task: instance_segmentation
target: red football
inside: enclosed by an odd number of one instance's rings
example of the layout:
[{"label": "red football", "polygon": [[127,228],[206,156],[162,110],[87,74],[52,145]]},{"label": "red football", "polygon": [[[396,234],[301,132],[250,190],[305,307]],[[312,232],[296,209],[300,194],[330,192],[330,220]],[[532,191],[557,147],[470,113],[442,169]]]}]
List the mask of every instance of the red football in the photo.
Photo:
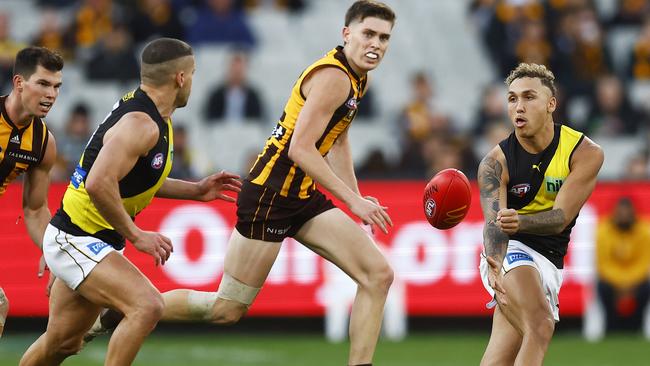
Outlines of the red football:
[{"label": "red football", "polygon": [[456,225],[463,220],[469,209],[471,201],[471,196],[470,185],[467,178],[460,170],[454,169],[446,169],[441,171],[433,177],[425,187],[423,199],[424,213],[429,223],[434,227],[440,229],[448,229]]}]

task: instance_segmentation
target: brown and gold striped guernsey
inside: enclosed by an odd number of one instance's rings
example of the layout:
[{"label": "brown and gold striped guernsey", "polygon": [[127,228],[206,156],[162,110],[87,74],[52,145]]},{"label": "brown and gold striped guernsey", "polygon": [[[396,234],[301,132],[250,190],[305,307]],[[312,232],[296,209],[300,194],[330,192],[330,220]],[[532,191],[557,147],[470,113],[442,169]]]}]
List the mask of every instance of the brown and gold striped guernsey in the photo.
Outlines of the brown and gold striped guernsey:
[{"label": "brown and gold striped guernsey", "polygon": [[346,102],[337,108],[316,145],[322,156],[326,156],[340,134],[344,132],[349,126],[357,112],[357,107],[365,92],[367,79],[366,75],[359,77],[351,68],[343,52],[343,46],[338,46],[304,70],[296,82],[280,119],[267,141],[262,152],[251,169],[247,179],[255,184],[268,187],[282,196],[307,199],[316,188],[315,182],[287,156],[296,122],[299,114],[306,100],[301,90],[302,83],[313,71],[326,67],[335,67],[344,71],[350,79],[350,91]]},{"label": "brown and gold striped guernsey", "polygon": [[40,118],[34,117],[29,125],[19,129],[8,116],[5,106],[7,96],[0,96],[0,103],[0,192],[0,196],[4,194],[9,183],[31,167],[40,164],[44,155],[48,141],[48,131],[46,125]]}]

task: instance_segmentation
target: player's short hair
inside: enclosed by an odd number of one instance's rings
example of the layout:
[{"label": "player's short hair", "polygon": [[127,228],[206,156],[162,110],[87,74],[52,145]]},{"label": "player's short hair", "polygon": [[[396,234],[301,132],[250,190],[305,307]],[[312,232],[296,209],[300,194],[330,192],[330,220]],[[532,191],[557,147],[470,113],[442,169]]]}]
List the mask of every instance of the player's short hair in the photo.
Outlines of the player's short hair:
[{"label": "player's short hair", "polygon": [[191,46],[185,42],[174,38],[159,38],[146,45],[142,53],[142,64],[157,64],[177,59],[181,57],[193,55],[193,51]]},{"label": "player's short hair", "polygon": [[354,2],[347,11],[345,17],[345,26],[349,26],[352,22],[357,20],[361,22],[368,17],[374,17],[388,21],[393,25],[395,22],[396,16],[393,10],[387,5],[378,1],[370,0],[359,0]]},{"label": "player's short hair", "polygon": [[20,75],[27,79],[29,79],[36,71],[38,65],[39,65],[50,71],[55,72],[62,70],[64,63],[63,58],[57,53],[43,47],[31,46],[19,51],[16,55],[13,70],[13,75]]},{"label": "player's short hair", "polygon": [[511,71],[505,80],[505,84],[509,87],[514,80],[522,78],[538,78],[544,86],[548,87],[552,91],[552,96],[556,96],[557,90],[554,83],[555,77],[552,71],[551,71],[544,65],[532,63],[520,63],[516,68]]},{"label": "player's short hair", "polygon": [[141,80],[145,83],[157,86],[164,84],[168,81],[167,77],[173,75],[178,69],[182,67],[178,61],[182,58],[193,55],[193,51],[191,46],[185,42],[174,38],[159,38],[146,45],[141,56]]}]

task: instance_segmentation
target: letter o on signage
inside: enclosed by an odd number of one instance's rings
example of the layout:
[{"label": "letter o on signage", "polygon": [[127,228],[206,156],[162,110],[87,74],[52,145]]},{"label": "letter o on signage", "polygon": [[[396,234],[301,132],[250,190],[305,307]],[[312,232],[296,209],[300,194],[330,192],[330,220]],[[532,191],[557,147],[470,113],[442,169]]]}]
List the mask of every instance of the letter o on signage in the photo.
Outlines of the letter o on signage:
[{"label": "letter o on signage", "polygon": [[[391,261],[395,268],[396,272],[402,279],[411,284],[424,285],[434,283],[440,279],[446,274],[447,268],[448,256],[447,239],[440,231],[433,228],[427,223],[417,222],[404,225],[394,237],[391,252]],[[418,247],[422,247],[424,256],[420,261],[418,258]]]},{"label": "letter o on signage", "polygon": [[[174,248],[174,252],[162,268],[166,274],[177,283],[188,286],[204,286],[215,282],[222,271],[226,245],[231,230],[231,226],[226,223],[218,212],[205,205],[184,205],[173,210],[161,221],[160,232],[171,239]],[[190,260],[187,254],[187,245],[185,241],[188,232],[193,229],[200,231],[204,239],[203,254],[195,261]]]}]

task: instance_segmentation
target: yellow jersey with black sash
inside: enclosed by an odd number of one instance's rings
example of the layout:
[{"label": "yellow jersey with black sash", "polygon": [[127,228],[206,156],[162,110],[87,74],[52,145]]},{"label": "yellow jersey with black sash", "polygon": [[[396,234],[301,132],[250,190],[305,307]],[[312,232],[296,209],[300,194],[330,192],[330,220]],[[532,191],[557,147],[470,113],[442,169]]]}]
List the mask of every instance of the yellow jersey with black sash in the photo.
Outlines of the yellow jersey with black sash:
[{"label": "yellow jersey with black sash", "polygon": [[[561,186],[570,172],[570,161],[573,153],[584,137],[582,133],[563,125],[555,124],[554,129],[554,138],[548,147],[538,154],[532,154],[525,151],[518,141],[514,132],[506,139],[501,141],[499,145],[506,157],[509,179],[507,186],[507,207],[514,209],[521,215],[526,215],[551,210]],[[563,268],[563,259],[566,254],[571,230],[575,223],[577,215],[561,234],[553,235],[540,235],[520,233],[510,236],[510,239],[519,241],[535,250],[547,258],[558,268]]]},{"label": "yellow jersey with black sash", "polygon": [[78,236],[93,236],[104,241],[119,250],[124,247],[125,240],[101,215],[93,203],[85,188],[85,181],[103,145],[104,135],[126,114],[132,112],[143,112],[148,114],[159,128],[159,139],[146,156],[139,158],[132,169],[119,182],[119,188],[122,205],[132,219],[149,204],[171,170],[173,155],[173,133],[170,119],[164,120],[159,113],[155,104],[140,88],[123,96],[114,106],[112,111],[92,135],[71,178],[59,209],[51,221],[52,225],[70,234]]},{"label": "yellow jersey with black sash", "polygon": [[366,75],[359,77],[351,68],[343,52],[343,47],[339,46],[329,52],[322,58],[312,64],[303,71],[293,87],[291,94],[280,119],[267,141],[264,148],[251,169],[247,180],[254,184],[266,186],[285,197],[294,197],[302,199],[309,198],[316,188],[314,180],[309,176],[289,158],[288,151],[298,117],[305,103],[306,99],[301,90],[304,80],[316,70],[326,67],[337,67],[347,74],[350,80],[350,88],[348,97],[344,103],[337,108],[327,125],[322,135],[316,143],[316,147],[322,156],[326,156],[337,139],[349,126],[356,114],[358,105],[365,92],[367,79]]},{"label": "yellow jersey with black sash", "polygon": [[49,136],[47,127],[45,123],[42,119],[35,117],[32,120],[26,127],[19,128],[9,118],[5,106],[7,96],[0,96],[0,197],[4,194],[9,183],[33,166],[40,164],[45,154]]}]

